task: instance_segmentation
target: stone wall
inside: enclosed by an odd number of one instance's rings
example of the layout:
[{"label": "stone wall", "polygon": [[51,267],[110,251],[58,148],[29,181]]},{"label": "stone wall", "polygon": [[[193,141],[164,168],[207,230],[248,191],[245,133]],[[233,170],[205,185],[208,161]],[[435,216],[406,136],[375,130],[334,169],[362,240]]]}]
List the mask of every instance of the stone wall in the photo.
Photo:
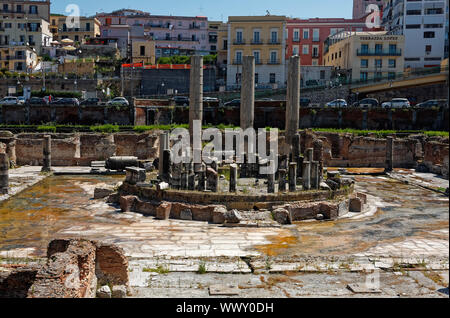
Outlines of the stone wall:
[{"label": "stone wall", "polygon": [[448,141],[445,143],[441,141],[431,141],[424,143],[423,152],[423,161],[427,168],[432,172],[439,174],[448,179],[449,177],[449,145]]},{"label": "stone wall", "polygon": [[[151,159],[156,157],[157,149],[157,132],[152,133],[138,134],[129,133],[105,134],[84,133],[64,134],[50,134],[52,137],[52,166],[89,166],[92,161],[102,161],[114,155],[123,156],[134,156],[140,159]],[[37,134],[17,134],[16,139],[15,150],[17,165],[42,165],[43,155],[43,134],[35,133]]]}]

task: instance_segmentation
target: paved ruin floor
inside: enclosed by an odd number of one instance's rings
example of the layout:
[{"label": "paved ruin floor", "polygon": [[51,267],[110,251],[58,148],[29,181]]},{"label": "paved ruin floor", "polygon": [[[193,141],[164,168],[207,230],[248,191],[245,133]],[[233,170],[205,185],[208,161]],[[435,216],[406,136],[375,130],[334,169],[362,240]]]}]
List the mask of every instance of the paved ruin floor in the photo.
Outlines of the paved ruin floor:
[{"label": "paved ruin floor", "polygon": [[[448,286],[448,271],[428,272],[413,271],[409,272],[379,272],[379,284],[377,292],[357,293],[353,292],[346,286],[357,283],[364,284],[371,277],[363,273],[339,272],[287,274],[244,274],[240,275],[226,274],[203,274],[183,273],[155,274],[148,281],[148,287],[133,287],[134,297],[141,298],[158,298],[162,297],[195,298],[224,297],[235,298],[262,298],[339,297],[343,298],[362,297],[387,297],[400,298],[405,297],[448,298],[448,288],[442,286]],[[216,296],[210,294],[209,286],[217,286],[221,288],[231,288],[233,295],[226,295],[226,291],[223,295]]]},{"label": "paved ruin floor", "polygon": [[[174,220],[163,221],[133,213],[120,213],[120,208],[92,199],[95,187],[107,184],[115,184],[123,180],[124,176],[56,176],[48,178],[0,204],[0,262],[13,262],[16,257],[26,261],[36,256],[43,256],[48,242],[55,237],[81,237],[115,243],[124,248],[128,256],[131,285],[135,288],[137,297],[208,297],[208,286],[214,283],[243,284],[239,290],[239,297],[309,297],[332,296],[340,297],[361,296],[347,289],[347,283],[366,281],[367,273],[380,271],[381,294],[362,294],[373,297],[381,296],[388,297],[443,297],[438,290],[448,285],[449,231],[448,196],[393,179],[379,176],[356,176],[357,191],[368,194],[370,208],[362,214],[351,214],[341,220],[324,222],[316,221],[304,222],[280,228],[227,228],[202,222]],[[448,186],[448,181],[429,174],[416,174],[409,170],[395,171],[411,178],[419,177],[438,187]],[[37,179],[40,169],[36,167],[13,171],[11,175],[25,172]],[[296,273],[283,276],[286,271]],[[198,271],[207,273],[199,276]],[[176,287],[179,282],[183,288]]]}]

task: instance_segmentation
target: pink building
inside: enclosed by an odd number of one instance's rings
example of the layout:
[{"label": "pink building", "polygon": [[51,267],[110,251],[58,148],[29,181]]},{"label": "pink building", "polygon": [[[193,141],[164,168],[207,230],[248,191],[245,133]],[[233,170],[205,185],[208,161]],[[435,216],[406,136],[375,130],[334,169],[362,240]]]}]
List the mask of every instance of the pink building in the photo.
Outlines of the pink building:
[{"label": "pink building", "polygon": [[366,10],[368,6],[368,5],[373,4],[377,5],[379,7],[379,11],[382,12],[384,5],[385,0],[353,0],[353,19],[359,19],[367,15]]},{"label": "pink building", "polygon": [[[170,48],[169,52],[177,52],[177,49],[184,52],[188,51],[203,55],[209,54],[208,22],[207,17],[161,16],[135,10],[122,10],[109,13],[98,13],[96,16],[102,25],[101,30],[101,37],[106,38],[118,38],[119,46],[130,44],[134,40],[140,40],[147,39],[156,41],[156,57],[164,56],[164,52],[168,50],[161,50],[157,47]],[[128,29],[125,32],[124,28]]]}]

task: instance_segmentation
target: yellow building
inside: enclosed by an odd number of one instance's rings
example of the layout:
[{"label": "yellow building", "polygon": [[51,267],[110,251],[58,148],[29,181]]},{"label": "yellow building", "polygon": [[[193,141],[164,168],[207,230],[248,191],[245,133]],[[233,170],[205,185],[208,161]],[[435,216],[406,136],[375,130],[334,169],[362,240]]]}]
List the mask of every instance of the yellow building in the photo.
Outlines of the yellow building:
[{"label": "yellow building", "polygon": [[132,44],[132,63],[142,63],[145,65],[153,64],[152,65],[156,64],[155,46],[155,42],[153,41],[133,41]]},{"label": "yellow building", "polygon": [[286,39],[285,35],[286,25],[286,16],[269,16],[235,16],[229,17],[228,26],[228,30],[227,85],[230,86],[240,85],[241,74],[242,70],[242,60],[243,56],[255,55],[256,69],[256,82],[259,87],[268,86],[273,86],[283,87],[285,84],[285,57]]},{"label": "yellow building", "polygon": [[345,31],[329,37],[325,42],[324,55],[324,65],[335,67],[341,74],[345,73],[353,80],[366,80],[386,78],[394,79],[397,73],[402,73],[404,70],[404,36],[400,35],[389,35],[385,32],[347,32]]},{"label": "yellow building", "polygon": [[[57,40],[59,41],[67,38],[72,40],[81,44],[85,43],[87,39],[92,38],[99,37],[101,24],[99,20],[95,18],[80,17],[79,25],[76,27],[69,27],[72,25],[68,25],[66,20],[67,18],[66,16],[62,16],[52,15],[50,21],[50,28],[53,34],[53,40]],[[72,23],[73,21],[69,22]]]},{"label": "yellow building", "polygon": [[12,72],[32,72],[38,64],[38,57],[36,53],[32,48],[25,46],[12,46],[10,47],[0,47],[0,69],[6,69]]}]

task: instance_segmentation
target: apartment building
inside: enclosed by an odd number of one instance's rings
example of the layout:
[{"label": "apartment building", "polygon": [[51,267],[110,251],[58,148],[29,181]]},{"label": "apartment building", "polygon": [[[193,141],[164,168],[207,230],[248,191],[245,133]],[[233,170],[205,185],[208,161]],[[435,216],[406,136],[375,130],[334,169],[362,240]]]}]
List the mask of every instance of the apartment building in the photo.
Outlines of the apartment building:
[{"label": "apartment building", "polygon": [[[107,38],[112,37],[119,38],[119,45],[123,47],[123,42],[130,46],[133,41],[150,40],[154,40],[157,48],[157,54],[164,55],[161,50],[165,48],[189,51],[204,55],[209,54],[210,50],[208,31],[208,21],[207,17],[164,16],[158,15],[151,15],[150,13],[134,10],[121,10],[110,13],[98,13],[96,16],[101,23],[101,37]],[[118,27],[128,26],[130,32],[126,34],[120,34],[111,30]]]},{"label": "apartment building", "polygon": [[27,46],[33,49],[40,55],[43,46],[48,46],[53,38],[49,28],[50,14],[50,1],[8,1],[0,0],[0,46]]},{"label": "apartment building", "polygon": [[369,31],[365,23],[365,19],[322,18],[314,18],[310,19],[291,19],[287,20],[287,42],[286,59],[294,55],[299,55],[301,60],[301,65],[313,65],[311,66],[323,65],[323,42],[331,35],[333,35],[343,31],[357,32],[364,31]]},{"label": "apartment building", "polygon": [[353,16],[352,14],[353,19],[359,19],[364,17],[368,14],[367,9],[369,5],[374,5],[378,6],[378,9],[380,13],[383,11],[385,0],[353,0]]},{"label": "apartment building", "polygon": [[79,24],[72,27],[67,26],[67,17],[59,15],[59,16],[52,15],[50,21],[50,29],[53,36],[53,40],[62,40],[68,38],[78,43],[83,44],[89,39],[99,37],[101,24],[99,20],[94,17],[91,18],[87,17],[80,17]]},{"label": "apartment building", "polygon": [[241,84],[242,64],[243,56],[255,56],[256,68],[256,83],[258,87],[263,87],[267,86],[276,87],[284,87],[286,80],[285,72],[286,42],[285,30],[286,30],[286,16],[230,16],[228,22],[228,30],[227,87],[237,87]]},{"label": "apartment building", "polygon": [[325,44],[324,65],[333,66],[338,72],[349,80],[359,80],[363,81],[375,79],[388,78],[394,79],[398,73],[404,72],[404,59],[403,55],[405,51],[405,39],[403,35],[389,35],[386,31],[380,32],[344,32],[329,37]]},{"label": "apartment building", "polygon": [[448,26],[448,1],[442,0],[388,0],[387,4],[384,11],[382,23],[386,30],[391,34],[396,35],[404,35],[405,39],[405,67],[412,68],[438,67],[448,52]]},{"label": "apartment building", "polygon": [[41,19],[48,21],[50,21],[50,0],[0,0],[0,18],[21,19],[28,17],[28,18]]},{"label": "apartment building", "polygon": [[9,47],[0,47],[0,69],[5,69],[12,72],[30,72],[34,70],[38,63],[38,57],[35,51],[31,48],[27,46],[13,46]]}]

